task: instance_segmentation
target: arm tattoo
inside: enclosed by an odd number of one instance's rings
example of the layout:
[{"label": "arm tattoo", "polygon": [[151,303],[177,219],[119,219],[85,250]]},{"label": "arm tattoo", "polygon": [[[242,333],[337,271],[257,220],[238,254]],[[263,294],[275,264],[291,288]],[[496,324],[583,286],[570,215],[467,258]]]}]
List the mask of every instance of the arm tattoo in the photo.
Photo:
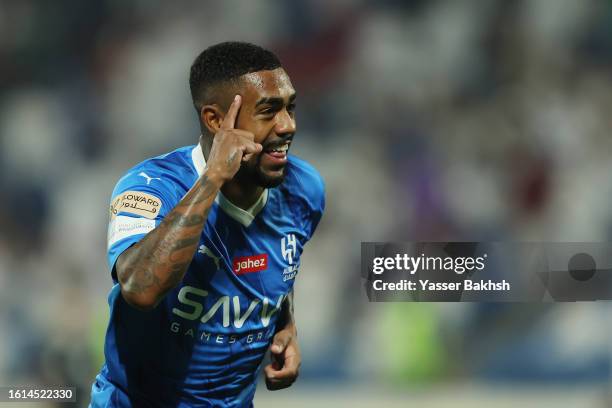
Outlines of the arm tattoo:
[{"label": "arm tattoo", "polygon": [[203,175],[185,196],[164,219],[161,224],[149,233],[140,241],[121,255],[117,263],[117,272],[124,294],[138,296],[145,296],[151,299],[155,299],[155,304],[170,290],[176,286],[182,279],[186,270],[193,258],[204,224],[217,192],[218,188]]}]

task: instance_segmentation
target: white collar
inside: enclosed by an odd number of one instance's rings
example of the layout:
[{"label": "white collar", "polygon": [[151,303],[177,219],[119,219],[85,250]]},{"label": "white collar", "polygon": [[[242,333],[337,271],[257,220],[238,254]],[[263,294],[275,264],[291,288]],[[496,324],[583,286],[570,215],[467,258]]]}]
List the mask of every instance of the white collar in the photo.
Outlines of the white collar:
[{"label": "white collar", "polygon": [[[264,189],[264,191],[252,206],[246,210],[243,209],[237,206],[227,199],[220,191],[215,199],[215,201],[224,211],[229,216],[247,228],[252,223],[256,215],[263,209],[267,202],[268,196],[268,189]],[[202,175],[206,167],[206,162],[199,142],[192,150],[191,154],[193,165],[199,176]]]},{"label": "white collar", "polygon": [[265,189],[255,203],[249,208],[245,210],[237,206],[230,201],[229,201],[220,191],[215,200],[224,211],[224,212],[247,228],[252,223],[255,217],[265,206],[268,198],[268,189]]},{"label": "white collar", "polygon": [[206,162],[204,157],[202,149],[199,143],[192,149],[191,155],[193,164],[198,174],[198,176],[202,176],[206,166]]}]

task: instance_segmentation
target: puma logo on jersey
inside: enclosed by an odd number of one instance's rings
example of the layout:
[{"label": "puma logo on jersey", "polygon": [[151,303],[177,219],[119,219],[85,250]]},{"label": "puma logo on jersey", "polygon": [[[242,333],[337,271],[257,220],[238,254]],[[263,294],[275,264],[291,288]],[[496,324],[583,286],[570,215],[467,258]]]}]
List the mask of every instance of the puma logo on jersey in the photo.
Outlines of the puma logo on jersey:
[{"label": "puma logo on jersey", "polygon": [[220,269],[220,263],[219,263],[221,258],[217,256],[208,248],[204,245],[200,245],[198,251],[198,253],[200,253],[209,257],[212,258],[215,264],[217,269]]},{"label": "puma logo on jersey", "polygon": [[148,176],[145,172],[141,172],[137,175],[143,177],[147,180],[146,184],[149,185],[152,180],[161,180],[161,178],[152,177]]}]

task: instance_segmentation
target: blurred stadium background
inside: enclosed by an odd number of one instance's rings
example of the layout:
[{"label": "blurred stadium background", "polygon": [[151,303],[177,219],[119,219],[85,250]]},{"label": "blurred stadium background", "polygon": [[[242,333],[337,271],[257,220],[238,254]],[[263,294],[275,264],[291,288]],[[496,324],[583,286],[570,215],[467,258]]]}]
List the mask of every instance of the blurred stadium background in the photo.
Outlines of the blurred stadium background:
[{"label": "blurred stadium background", "polygon": [[87,405],[90,384],[102,361],[102,345],[107,316],[106,295],[112,284],[105,260],[105,238],[110,192],[123,171],[143,159],[197,141],[198,129],[188,90],[188,69],[196,54],[208,45],[225,40],[248,40],[277,50],[298,91],[298,133],[292,151],[314,163],[327,181],[327,211],[315,239],[308,245],[297,285],[296,307],[303,357],[301,378],[290,390],[272,394],[260,386],[256,400],[258,406],[331,406],[610,407],[610,364],[612,356],[612,311],[609,303],[522,305],[476,304],[368,304],[359,275],[359,241],[422,240],[493,240],[606,241],[612,239],[612,137],[612,2],[592,0],[506,0],[262,1],[63,1],[1,0],[0,9],[0,385],[73,385],[79,387],[79,406]]}]

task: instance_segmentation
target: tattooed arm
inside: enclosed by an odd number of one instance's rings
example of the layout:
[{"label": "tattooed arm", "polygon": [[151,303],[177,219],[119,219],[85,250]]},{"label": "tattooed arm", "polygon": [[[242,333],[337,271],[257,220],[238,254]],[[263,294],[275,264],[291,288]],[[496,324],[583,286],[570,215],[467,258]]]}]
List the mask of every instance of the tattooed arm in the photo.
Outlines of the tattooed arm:
[{"label": "tattooed arm", "polygon": [[147,234],[144,238],[121,254],[116,263],[116,270],[123,298],[131,305],[142,310],[152,309],[162,300],[165,294],[180,283],[195,253],[208,213],[221,186],[233,177],[240,167],[241,161],[262,150],[261,145],[254,142],[254,134],[234,128],[236,118],[241,102],[240,97],[236,97],[230,107],[219,129],[215,134],[204,173],[184,197],[163,220],[158,226]]},{"label": "tattooed arm", "polygon": [[128,303],[140,309],[148,309],[156,306],[166,293],[173,288],[181,281],[186,270],[194,255],[209,210],[220,187],[220,183],[212,180],[205,173],[181,201],[163,220],[160,225],[148,234],[140,241],[121,254],[117,260],[116,266],[117,276],[121,286],[122,295]]}]

